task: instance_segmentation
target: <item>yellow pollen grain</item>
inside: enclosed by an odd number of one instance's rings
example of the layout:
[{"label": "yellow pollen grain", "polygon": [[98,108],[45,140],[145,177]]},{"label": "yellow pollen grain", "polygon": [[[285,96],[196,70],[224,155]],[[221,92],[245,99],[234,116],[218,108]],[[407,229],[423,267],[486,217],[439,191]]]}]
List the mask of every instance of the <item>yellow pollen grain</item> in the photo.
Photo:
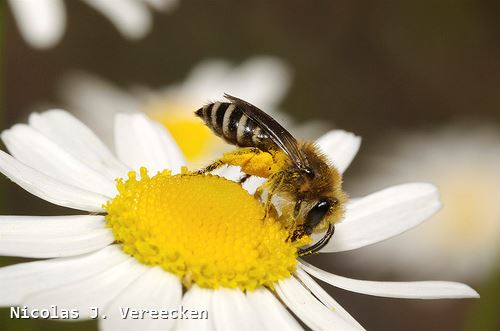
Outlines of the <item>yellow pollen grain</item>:
[{"label": "yellow pollen grain", "polygon": [[303,241],[293,243],[286,241],[288,233],[280,223],[271,218],[263,219],[264,207],[237,184],[217,176],[184,173],[172,176],[167,170],[150,178],[147,174],[146,169],[142,168],[139,180],[135,172],[130,172],[128,180],[117,180],[119,194],[105,205],[108,214],[105,219],[124,251],[146,265],[161,266],[164,270],[176,274],[188,288],[193,282],[204,288],[224,287],[251,290],[261,286],[272,287],[275,282],[289,277],[296,268],[297,248],[308,243]]}]

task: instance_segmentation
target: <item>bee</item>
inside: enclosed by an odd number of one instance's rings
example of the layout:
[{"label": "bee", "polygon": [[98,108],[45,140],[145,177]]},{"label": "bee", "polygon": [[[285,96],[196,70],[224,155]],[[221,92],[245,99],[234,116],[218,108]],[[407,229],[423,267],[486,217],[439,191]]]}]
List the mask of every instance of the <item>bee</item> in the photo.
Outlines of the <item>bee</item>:
[{"label": "bee", "polygon": [[255,106],[236,97],[225,94],[226,102],[209,103],[195,112],[214,133],[229,143],[241,147],[234,151],[226,153],[219,159],[198,172],[199,174],[210,172],[224,165],[240,166],[245,176],[241,179],[241,183],[250,176],[267,177],[267,181],[255,192],[256,197],[261,198],[263,192],[267,192],[265,204],[266,216],[272,209],[272,197],[277,196],[288,203],[289,207],[284,209],[286,218],[292,220],[288,228],[290,233],[289,240],[294,241],[311,234],[326,231],[324,236],[317,242],[307,247],[299,249],[298,256],[304,256],[317,252],[328,243],[334,233],[335,225],[343,218],[347,197],[342,188],[342,178],[340,173],[327,159],[313,143],[306,141],[298,141],[273,118]]}]

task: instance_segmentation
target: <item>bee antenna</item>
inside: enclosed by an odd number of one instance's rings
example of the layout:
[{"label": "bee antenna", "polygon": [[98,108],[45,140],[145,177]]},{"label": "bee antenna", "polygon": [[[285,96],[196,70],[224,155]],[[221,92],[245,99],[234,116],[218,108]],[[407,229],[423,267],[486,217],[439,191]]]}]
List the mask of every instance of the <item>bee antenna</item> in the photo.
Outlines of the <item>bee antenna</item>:
[{"label": "bee antenna", "polygon": [[324,236],[318,241],[312,245],[305,248],[300,248],[298,251],[298,256],[300,257],[309,255],[317,252],[321,250],[329,241],[333,235],[335,230],[335,229],[334,225],[330,224]]}]

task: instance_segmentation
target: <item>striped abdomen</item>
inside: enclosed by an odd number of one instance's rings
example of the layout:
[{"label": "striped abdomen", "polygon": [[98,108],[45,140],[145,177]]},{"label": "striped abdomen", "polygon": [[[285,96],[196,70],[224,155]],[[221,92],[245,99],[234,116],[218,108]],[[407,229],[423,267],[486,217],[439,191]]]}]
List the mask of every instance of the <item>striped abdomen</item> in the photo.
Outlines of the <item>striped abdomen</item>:
[{"label": "striped abdomen", "polygon": [[243,113],[242,109],[232,103],[220,102],[216,102],[211,104],[206,105],[195,112],[196,115],[204,120],[205,124],[216,134],[232,144],[242,147],[256,147],[264,151],[268,150],[271,145],[274,145],[268,134],[261,129],[256,122]]}]

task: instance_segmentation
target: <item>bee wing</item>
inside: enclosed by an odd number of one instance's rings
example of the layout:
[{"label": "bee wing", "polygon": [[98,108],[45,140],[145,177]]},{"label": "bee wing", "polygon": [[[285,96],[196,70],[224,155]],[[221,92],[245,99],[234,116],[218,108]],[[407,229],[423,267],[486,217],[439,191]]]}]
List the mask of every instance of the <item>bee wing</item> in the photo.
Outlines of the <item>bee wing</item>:
[{"label": "bee wing", "polygon": [[266,132],[274,143],[287,154],[295,165],[300,169],[305,169],[309,166],[306,158],[300,150],[296,139],[284,128],[275,120],[270,116],[255,106],[245,101],[231,95],[225,94],[224,96],[242,110],[248,117],[256,122],[262,130]]}]

